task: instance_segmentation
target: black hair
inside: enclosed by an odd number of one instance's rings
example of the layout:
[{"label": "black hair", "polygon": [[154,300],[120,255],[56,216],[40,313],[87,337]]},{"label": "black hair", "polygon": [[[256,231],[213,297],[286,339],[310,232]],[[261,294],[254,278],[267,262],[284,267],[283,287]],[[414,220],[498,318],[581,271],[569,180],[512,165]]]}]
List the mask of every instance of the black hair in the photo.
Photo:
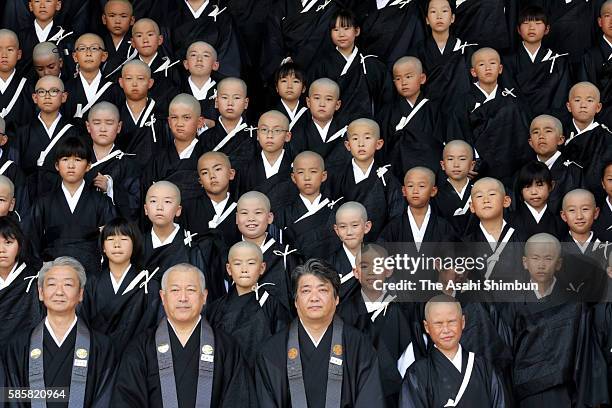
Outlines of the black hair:
[{"label": "black hair", "polygon": [[[454,14],[456,13],[456,0],[447,0],[451,10],[451,13]],[[428,13],[427,13],[430,3],[434,0],[428,0],[425,2],[425,6],[423,11],[425,16],[427,16]]]},{"label": "black hair", "polygon": [[288,62],[280,66],[277,70],[274,75],[274,84],[278,83],[280,79],[287,77],[291,75],[295,76],[295,78],[299,80],[304,84],[304,88],[306,88],[306,80],[304,71],[302,70],[300,66],[292,62]]},{"label": "black hair", "polygon": [[55,162],[57,163],[61,158],[74,156],[82,159],[87,160],[88,164],[92,162],[92,153],[90,148],[86,144],[83,140],[75,136],[69,136],[71,137],[62,138],[58,143],[56,147],[55,156]]},{"label": "black hair", "polygon": [[553,184],[552,173],[546,165],[539,161],[531,161],[523,166],[518,173],[515,188],[516,196],[522,199],[522,192],[523,188],[529,187],[535,182],[541,182],[547,184],[552,190]]},{"label": "black hair", "polygon": [[312,275],[326,282],[331,283],[334,291],[334,297],[336,298],[339,296],[340,280],[338,273],[331,264],[321,259],[311,258],[303,264],[298,266],[293,270],[292,275],[293,299],[297,299],[299,279],[305,275]]},{"label": "black hair", "polygon": [[357,17],[355,13],[348,9],[340,9],[332,14],[329,27],[330,31],[334,29],[338,20],[341,27],[350,27],[359,28],[360,26]]},{"label": "black hair", "polygon": [[27,251],[25,248],[27,242],[24,234],[18,222],[9,216],[0,217],[0,235],[6,239],[11,239],[17,241],[19,247],[19,251],[15,262],[19,263],[25,261],[25,255]]},{"label": "black hair", "polygon": [[104,243],[108,237],[116,235],[122,235],[127,236],[131,239],[133,248],[131,257],[130,258],[132,265],[138,269],[138,270],[142,268],[143,249],[143,237],[138,227],[132,222],[122,217],[118,217],[113,219],[105,225],[100,234],[99,239],[99,244],[103,254],[105,261],[109,260],[103,251],[103,247]]},{"label": "black hair", "polygon": [[602,165],[600,176],[601,180],[603,180],[605,175],[606,169],[611,166],[612,166],[612,160],[607,160],[609,161],[604,162],[603,167]]},{"label": "black hair", "polygon": [[518,25],[520,26],[522,23],[532,21],[542,21],[547,27],[549,24],[548,17],[545,11],[542,7],[535,5],[530,5],[532,6],[527,6],[522,9],[519,13],[518,18]]}]

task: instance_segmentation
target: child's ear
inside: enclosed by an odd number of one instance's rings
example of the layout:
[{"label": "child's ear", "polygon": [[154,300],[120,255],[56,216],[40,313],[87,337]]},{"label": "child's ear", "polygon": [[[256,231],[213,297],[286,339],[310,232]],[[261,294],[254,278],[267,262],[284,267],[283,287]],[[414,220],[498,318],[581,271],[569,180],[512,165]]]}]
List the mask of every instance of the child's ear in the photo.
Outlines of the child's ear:
[{"label": "child's ear", "polygon": [[432,189],[430,196],[431,198],[435,197],[438,191],[438,190],[436,186],[433,186]]},{"label": "child's ear", "polygon": [[106,61],[108,57],[108,53],[107,51],[103,51],[101,57],[101,62],[105,62]]},{"label": "child's ear", "polygon": [[202,128],[203,126],[204,128],[205,121],[203,116],[199,116],[197,121],[198,125],[198,129]]},{"label": "child's ear", "polygon": [[440,160],[440,163],[439,161],[442,171],[445,171],[445,165],[443,160]]},{"label": "child's ear", "polygon": [[601,111],[602,107],[602,103],[600,102],[597,104],[596,113],[599,113]]},{"label": "child's ear", "polygon": [[9,207],[9,211],[13,211],[15,206],[15,203],[16,201],[14,197],[11,200],[11,202]]},{"label": "child's ear", "polygon": [[503,201],[503,208],[509,208],[511,204],[511,197],[507,195],[505,195]]},{"label": "child's ear", "polygon": [[122,128],[123,123],[124,122],[120,121],[118,123],[118,128],[117,133],[120,133]]},{"label": "child's ear", "polygon": [[263,275],[266,269],[266,263],[267,262],[263,261],[260,266],[260,276]]},{"label": "child's ear", "polygon": [[337,224],[334,223],[333,226],[334,231],[339,238],[340,236],[338,232],[338,229]]},{"label": "child's ear", "polygon": [[336,111],[338,111],[340,108],[341,104],[341,100],[339,98],[336,103],[335,110]]},{"label": "child's ear", "polygon": [[548,35],[550,31],[550,25],[546,25],[546,30],[545,28],[544,36]]},{"label": "child's ear", "polygon": [[294,173],[293,172],[290,174],[292,182],[297,185]]},{"label": "child's ear", "polygon": [[306,100],[306,104],[308,108],[309,110],[311,106],[310,99],[307,95]]},{"label": "child's ear", "polygon": [[150,90],[154,84],[155,80],[152,78],[151,77],[148,81],[148,88],[146,88]]},{"label": "child's ear", "polygon": [[287,143],[288,142],[291,140],[292,135],[290,131],[287,131],[284,141]]},{"label": "child's ear", "polygon": [[229,261],[227,264],[226,262],[226,269],[227,273],[231,278],[231,269]]},{"label": "child's ear", "polygon": [[244,109],[246,110],[248,108],[249,102],[249,98],[247,97],[245,97],[245,105]]},{"label": "child's ear", "polygon": [[566,107],[569,113],[570,112],[571,114],[571,107],[569,102],[570,101],[566,102]]},{"label": "child's ear", "polygon": [[160,34],[158,37],[158,46],[161,46],[162,45],[164,40],[164,36]]},{"label": "child's ear", "polygon": [[220,65],[219,61],[215,61],[212,66],[212,71],[217,71],[219,69]]},{"label": "child's ear", "polygon": [[186,58],[184,61],[183,59],[183,66],[187,72],[188,70],[189,72],[188,64],[189,66],[188,61]]},{"label": "child's ear", "polygon": [[560,213],[560,215],[562,219],[566,224],[568,222],[567,217],[564,210],[561,210]]},{"label": "child's ear", "polygon": [[473,204],[473,201],[470,201],[470,206],[469,204],[470,212],[474,214],[476,213],[475,208]]},{"label": "child's ear", "polygon": [[472,160],[470,168],[470,171],[473,171],[476,165],[476,161],[474,160]]},{"label": "child's ear", "polygon": [[564,135],[560,135],[558,140],[557,145],[560,146],[564,145],[565,141],[565,137]]},{"label": "child's ear", "polygon": [[598,207],[596,207],[594,211],[594,218],[592,219],[596,220],[598,219],[600,212],[600,208]]},{"label": "child's ear", "polygon": [[59,164],[57,160],[55,163],[55,167],[56,171],[60,172],[59,171],[59,167],[58,164]]},{"label": "child's ear", "polygon": [[66,103],[68,97],[68,93],[64,91],[63,93],[62,91],[62,95],[61,102],[62,104]]},{"label": "child's ear", "polygon": [[477,78],[477,74],[474,68],[472,68],[474,67],[470,68],[470,74],[471,74],[473,78]]},{"label": "child's ear", "polygon": [[501,74],[502,74],[503,70],[503,66],[500,62],[499,69],[498,73]]},{"label": "child's ear", "polygon": [[175,214],[175,217],[179,217],[181,215],[182,211],[182,207],[183,206],[179,205]]},{"label": "child's ear", "polygon": [[349,151],[350,153],[350,144],[348,140],[345,140],[344,143],[344,145],[348,152]]},{"label": "child's ear", "polygon": [[229,181],[234,180],[236,173],[235,169],[231,168],[229,174]]},{"label": "child's ear", "polygon": [[384,144],[384,140],[380,138],[376,141],[376,145],[375,148],[377,151],[381,149],[382,148]]},{"label": "child's ear", "polygon": [[327,175],[328,175],[326,170],[325,169],[322,173],[322,182],[326,181],[327,179]]},{"label": "child's ear", "polygon": [[269,212],[268,215],[268,220],[267,218],[268,225],[271,225],[274,221],[274,216],[273,212]]},{"label": "child's ear", "polygon": [[361,27],[356,27],[355,29],[356,37],[358,37],[359,36],[361,31],[360,28]]},{"label": "child's ear", "polygon": [[372,227],[372,223],[369,219],[365,224],[364,232],[367,234],[368,233],[369,233]]},{"label": "child's ear", "polygon": [[527,263],[527,257],[523,256],[522,259],[522,264],[524,269],[527,270],[528,270]]},{"label": "child's ear", "polygon": [[427,79],[427,77],[425,73],[421,73],[420,78],[420,82],[419,80],[420,85],[424,85],[426,83]]},{"label": "child's ear", "polygon": [[17,53],[17,60],[21,60],[22,56],[22,51],[20,48]]}]

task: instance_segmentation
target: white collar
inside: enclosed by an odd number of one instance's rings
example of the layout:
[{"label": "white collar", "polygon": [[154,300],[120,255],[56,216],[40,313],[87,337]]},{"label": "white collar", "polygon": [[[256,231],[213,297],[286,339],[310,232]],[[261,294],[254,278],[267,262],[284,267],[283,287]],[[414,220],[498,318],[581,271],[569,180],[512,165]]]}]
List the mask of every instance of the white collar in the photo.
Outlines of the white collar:
[{"label": "white collar", "polygon": [[[459,372],[461,372],[462,360],[462,348],[461,344],[459,344],[457,353],[456,354],[452,359],[448,358],[445,354],[440,351],[453,365]],[[436,344],[433,346],[437,348]]]},{"label": "white collar", "polygon": [[[189,335],[188,338],[189,339],[190,339],[194,332],[198,324],[200,323],[201,319],[201,315],[199,315],[196,323],[191,330]],[[174,332],[178,339],[179,336],[175,328],[171,322],[170,319],[167,319],[168,322]]]},{"label": "white collar", "polygon": [[355,269],[356,267],[356,256],[352,254],[350,250],[347,248],[345,244],[342,245],[342,246],[345,253],[350,263],[352,268]]},{"label": "white collar", "polygon": [[267,179],[275,175],[279,172],[285,150],[282,149],[281,153],[273,164],[268,161],[263,150],[261,152],[262,159],[266,176],[266,180]]},{"label": "white collar", "polygon": [[129,113],[133,121],[137,126],[142,116],[142,115],[146,109],[149,101],[147,99],[147,103],[144,108],[139,114],[138,117],[135,117],[133,112],[126,101],[126,106]]},{"label": "white collar", "polygon": [[212,205],[217,216],[218,216],[222,215],[225,208],[230,197],[230,193],[228,192],[227,191],[225,199],[218,203],[211,199],[210,202],[211,200]]},{"label": "white collar", "polygon": [[39,113],[37,117],[40,122],[42,123],[43,127],[49,138],[50,139],[52,139],[57,126],[60,120],[62,115],[58,111],[58,115],[57,117],[48,129],[46,125],[42,119],[40,113]]},{"label": "white collar", "polygon": [[195,19],[199,19],[209,2],[208,0],[203,3],[197,10],[194,10],[187,0],[185,0],[185,2],[189,10],[192,14]]},{"label": "white collar", "polygon": [[317,348],[323,338],[328,330],[329,330],[329,326],[327,327],[325,331],[321,336],[318,341],[314,339],[314,338],[306,327],[303,323],[301,319],[300,320],[300,324],[301,322],[302,326],[312,342],[315,347],[316,348]]},{"label": "white collar", "polygon": [[5,281],[1,276],[0,279],[0,290],[1,290],[7,287],[18,277],[22,270],[18,271],[17,270],[17,269],[19,265],[16,261],[15,264],[7,276],[7,278]]},{"label": "white collar", "polygon": [[[610,43],[610,40],[609,42],[605,35],[603,35],[603,38],[610,47],[612,48],[612,43]],[[608,57],[609,60],[612,56],[612,52]]]},{"label": "white collar", "polygon": [[139,54],[138,58],[142,61],[145,62],[150,68],[158,55],[158,52],[156,52],[151,59],[149,63],[146,63]]},{"label": "white collar", "polygon": [[424,236],[430,219],[431,213],[431,207],[432,206],[428,205],[427,211],[422,224],[420,228],[419,228],[413,215],[411,211],[410,207],[408,207],[407,212],[408,217],[415,244],[417,248],[417,251],[420,250],[421,243],[423,242]]},{"label": "white collar", "polygon": [[536,58],[541,46],[532,54],[529,50],[525,45],[525,43],[523,40],[522,44],[525,50],[533,63],[535,63]]},{"label": "white collar", "polygon": [[497,83],[493,91],[489,94],[482,88],[480,87],[479,82],[475,82],[474,85],[484,94],[486,98],[484,102],[482,103],[485,103],[489,101],[494,99],[496,97],[497,89],[498,91],[498,87]]},{"label": "white collar", "polygon": [[610,201],[610,197],[608,197],[610,196],[606,197],[606,202],[611,212],[612,212],[612,203]]},{"label": "white collar", "polygon": [[152,243],[153,249],[170,244],[173,241],[177,234],[180,228],[178,224],[174,223],[173,222],[174,228],[174,229],[172,233],[162,242],[160,239],[156,234],[152,228],[151,231]]},{"label": "white collar", "polygon": [[377,8],[378,10],[382,9],[387,6],[387,4],[391,1],[389,0],[376,0],[377,4]]},{"label": "white collar", "polygon": [[552,168],[557,159],[560,157],[561,153],[560,151],[556,151],[548,160],[544,161],[543,161],[538,157],[540,156],[537,157],[538,161],[543,162],[549,169],[553,169]]},{"label": "white collar", "polygon": [[412,109],[414,108],[415,104],[412,103],[409,99],[410,98],[405,98],[406,101]]},{"label": "white collar", "polygon": [[364,180],[368,178],[372,169],[374,162],[373,158],[372,161],[365,173],[362,170],[356,163],[354,157],[351,161],[352,165],[353,173],[355,179],[355,183],[357,184]]},{"label": "white collar", "polygon": [[57,346],[61,348],[62,345],[65,340],[76,325],[78,320],[76,314],[73,322],[65,333],[64,337],[61,340],[57,338],[56,334],[55,333],[49,322],[49,321],[48,317],[45,317],[45,325],[48,331],[52,338],[55,342]]},{"label": "white collar", "polygon": [[599,124],[599,123],[593,120],[585,129],[581,130],[579,130],[574,119],[572,119],[573,124],[576,131],[577,131],[572,138],[571,136],[570,139],[570,140],[579,135],[586,132],[591,130],[600,125]]},{"label": "white collar", "polygon": [[112,154],[114,149],[115,145],[113,142],[113,144],[108,152],[105,156],[98,158],[94,150],[94,157],[96,161],[96,163],[104,159]]},{"label": "white collar", "polygon": [[192,94],[196,99],[200,101],[206,99],[208,95],[208,91],[214,86],[215,82],[209,77],[207,81],[203,85],[201,88],[196,85],[192,79],[189,75],[188,81]]},{"label": "white collar", "polygon": [[338,47],[336,47],[336,49],[340,54],[347,62],[349,61],[353,61],[358,52],[358,47],[354,45],[353,51],[351,53],[347,58],[342,52],[341,53]]},{"label": "white collar", "polygon": [[2,80],[2,78],[0,78],[0,93],[4,94],[6,91],[15,75],[16,71],[14,68],[13,71],[6,81]]},{"label": "white collar", "polygon": [[545,204],[544,208],[539,212],[533,207],[526,202],[525,203],[525,204],[537,223],[539,224],[546,211],[547,207],[547,204]]},{"label": "white collar", "polygon": [[[219,122],[227,134],[228,134],[232,131],[228,131],[228,130],[223,123],[222,117],[219,117]],[[244,118],[240,117],[239,121],[236,125],[234,129],[235,129],[239,128],[242,124],[243,123],[243,119]]]},{"label": "white collar", "polygon": [[298,101],[294,110],[291,110],[287,104],[281,99],[281,102],[285,109],[285,110],[290,118],[290,120],[293,120],[295,117],[300,107],[299,100]]},{"label": "white collar", "polygon": [[361,291],[362,298],[365,304],[367,312],[371,313],[379,309],[380,308],[386,294],[386,292],[384,292],[375,300],[374,301],[370,300],[368,296],[364,293],[363,288]]},{"label": "white collar", "polygon": [[114,45],[115,50],[118,51],[122,44],[124,40],[125,36],[119,41],[115,47]]},{"label": "white collar", "polygon": [[322,196],[321,194],[318,195],[312,203],[306,198],[301,194],[298,195],[306,207],[308,212],[313,211],[316,209],[319,204],[321,200]]},{"label": "white collar", "polygon": [[67,188],[66,188],[62,182],[61,186],[63,191],[67,202],[71,211],[73,214],[75,210],[84,189],[85,185],[85,181],[83,179],[79,187],[76,191],[74,195],[71,195]]},{"label": "white collar", "polygon": [[[534,291],[535,295],[538,300],[543,298],[549,296],[552,292],[556,283],[556,277],[553,276],[553,280],[551,285],[549,287],[545,292],[544,294],[540,294],[538,290],[536,289],[534,289]],[[530,282],[535,283],[533,280],[530,280]]]},{"label": "white collar", "polygon": [[95,99],[95,96],[98,90],[102,77],[101,71],[98,69],[98,73],[90,85],[86,79],[85,79],[81,73],[79,73],[80,78],[88,103],[92,103]]},{"label": "white collar", "polygon": [[189,159],[191,156],[194,150],[195,146],[198,142],[198,138],[194,138],[194,139],[190,144],[189,146],[179,153],[179,159]]},{"label": "white collar", "polygon": [[[488,244],[489,243],[492,250],[496,250],[495,249],[497,245],[497,241],[493,235],[488,233],[488,231],[486,230],[481,222],[479,225],[482,232],[487,240]],[[503,231],[507,224],[505,220],[503,218],[502,223],[501,231],[503,232]],[[499,237],[502,238],[504,237]]]},{"label": "white collar", "polygon": [[577,245],[583,255],[585,253],[593,237],[593,231],[590,232],[589,236],[585,242],[583,243],[585,244],[581,244],[575,239],[570,230],[570,235],[575,243]]},{"label": "white collar", "polygon": [[38,24],[37,20],[34,20],[34,25],[37,37],[40,43],[41,42],[45,42],[47,39],[50,33],[53,26],[53,19],[44,29]]},{"label": "white collar", "polygon": [[313,119],[313,123],[314,123],[316,128],[320,135],[320,136],[324,143],[325,142],[329,131],[330,126],[332,121],[330,120],[324,127],[320,127]]},{"label": "white collar", "polygon": [[450,181],[450,178],[447,178],[447,180],[455,192],[456,192],[462,201],[470,181],[467,179],[466,178],[466,182],[462,189],[459,191],[456,190],[454,186]]},{"label": "white collar", "polygon": [[109,269],[109,273],[114,292],[116,295],[122,283],[127,275],[127,273],[130,269],[132,265],[130,263],[124,271],[119,281],[116,281],[114,276],[110,270]]}]

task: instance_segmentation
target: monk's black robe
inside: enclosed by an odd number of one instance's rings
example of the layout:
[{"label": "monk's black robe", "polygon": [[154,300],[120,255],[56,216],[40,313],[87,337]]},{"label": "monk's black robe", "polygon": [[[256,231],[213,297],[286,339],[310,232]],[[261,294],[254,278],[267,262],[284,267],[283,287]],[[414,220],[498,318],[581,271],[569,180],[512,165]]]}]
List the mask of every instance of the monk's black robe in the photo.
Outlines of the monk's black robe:
[{"label": "monk's black robe", "polygon": [[211,230],[215,230],[219,231],[226,245],[231,246],[241,238],[236,223],[236,206],[234,205],[236,200],[231,192],[220,217],[217,216],[211,200],[202,188],[200,194],[193,198],[182,202],[182,212],[180,218],[180,224],[186,229],[192,232],[202,234]]},{"label": "monk's black robe", "polygon": [[438,191],[433,200],[433,204],[439,215],[449,222],[456,232],[461,236],[465,234],[469,225],[474,217],[469,208],[470,195],[473,184],[469,180],[462,197],[461,197],[447,179],[443,176],[439,178],[437,183]]},{"label": "monk's black robe", "polygon": [[455,12],[455,21],[452,26],[453,34],[472,43],[476,43],[481,47],[493,47],[498,50],[504,50],[512,47],[516,24],[516,14],[518,7],[515,2],[504,0],[468,0],[460,2],[456,2],[458,5]]},{"label": "monk's black robe", "polygon": [[21,77],[16,71],[5,92],[0,94],[0,112],[6,123],[6,133],[9,137],[9,141],[15,134],[17,128],[30,123],[35,116],[35,106],[32,97],[34,90],[35,83],[25,77]]},{"label": "monk's black robe", "polygon": [[567,226],[561,219],[558,213],[554,213],[547,207],[541,219],[537,221],[524,202],[520,202],[517,209],[510,214],[509,221],[522,235],[528,238],[538,233],[548,233],[554,236],[562,240],[567,233]]},{"label": "monk's black robe", "polygon": [[591,82],[597,86],[601,94],[600,99],[602,105],[602,109],[597,116],[597,120],[609,127],[612,126],[612,63],[608,60],[612,52],[612,48],[603,37],[603,34],[599,33],[595,45],[586,51],[581,60],[580,67],[576,75],[578,80]]},{"label": "monk's black robe", "polygon": [[598,217],[595,221],[593,227],[595,235],[599,237],[603,241],[612,242],[612,209],[609,203],[610,200],[607,198],[600,206],[600,212]]}]

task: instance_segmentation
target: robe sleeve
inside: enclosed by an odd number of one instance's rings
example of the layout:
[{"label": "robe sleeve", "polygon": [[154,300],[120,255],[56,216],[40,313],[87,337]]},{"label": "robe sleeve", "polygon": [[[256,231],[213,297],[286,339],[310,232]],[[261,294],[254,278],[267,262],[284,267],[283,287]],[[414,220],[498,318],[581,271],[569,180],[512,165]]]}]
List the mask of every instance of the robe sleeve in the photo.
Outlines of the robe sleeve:
[{"label": "robe sleeve", "polygon": [[273,408],[283,408],[284,406],[280,400],[280,396],[275,390],[274,384],[282,384],[282,378],[279,377],[286,374],[278,372],[271,372],[271,368],[275,368],[273,364],[267,361],[262,352],[260,352],[256,358],[255,377],[255,381],[257,397],[257,401],[260,407]]},{"label": "robe sleeve", "polygon": [[491,374],[491,387],[490,391],[491,399],[490,404],[491,402],[491,408],[506,408],[504,393],[504,389],[503,385],[494,369],[492,369]]},{"label": "robe sleeve", "polygon": [[406,374],[400,395],[400,401],[399,406],[403,408],[428,408],[429,406],[427,399],[427,392],[425,386],[421,381],[425,376],[420,376],[417,371],[409,368],[408,372]]},{"label": "robe sleeve", "polygon": [[126,349],[117,370],[117,376],[114,388],[111,402],[111,406],[115,408],[119,408],[123,407],[128,408],[144,408],[148,406],[147,382],[147,359],[144,350],[146,344],[142,336],[138,341],[132,342]]}]

